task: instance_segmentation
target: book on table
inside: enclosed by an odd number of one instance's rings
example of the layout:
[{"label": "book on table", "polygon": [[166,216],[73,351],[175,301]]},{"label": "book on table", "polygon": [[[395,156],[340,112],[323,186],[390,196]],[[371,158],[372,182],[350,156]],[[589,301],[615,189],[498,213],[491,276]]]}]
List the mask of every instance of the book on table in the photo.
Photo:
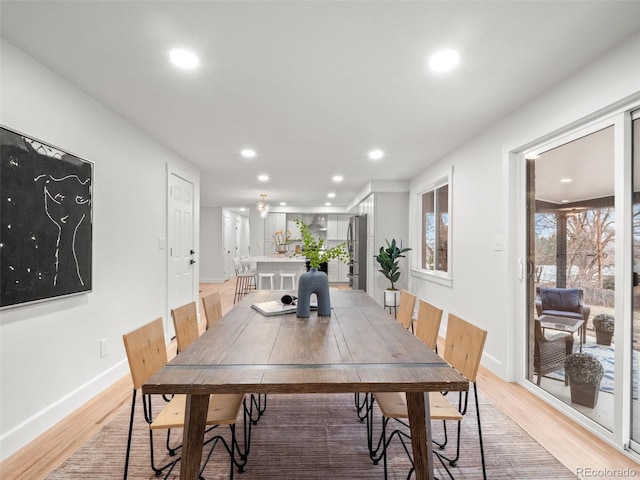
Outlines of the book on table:
[{"label": "book on table", "polygon": [[[278,300],[271,301],[252,303],[251,307],[263,315],[268,316],[283,315],[281,314],[296,313],[296,306],[295,302],[291,304],[285,304]],[[312,309],[317,309],[317,301],[312,301],[310,305]]]}]

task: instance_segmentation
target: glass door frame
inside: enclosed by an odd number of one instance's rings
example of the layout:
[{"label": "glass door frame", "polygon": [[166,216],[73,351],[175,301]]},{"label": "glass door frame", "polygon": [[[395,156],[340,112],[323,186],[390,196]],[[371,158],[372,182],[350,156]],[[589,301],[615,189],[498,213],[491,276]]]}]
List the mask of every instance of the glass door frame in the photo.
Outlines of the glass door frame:
[{"label": "glass door frame", "polygon": [[[640,442],[631,441],[631,381],[624,381],[632,378],[632,355],[633,301],[632,289],[633,229],[632,209],[633,203],[632,111],[634,119],[640,118],[640,101],[636,100],[585,121],[544,137],[510,153],[509,160],[518,162],[518,166],[511,171],[520,177],[517,182],[519,211],[516,215],[519,233],[515,236],[520,254],[517,267],[521,290],[517,298],[521,305],[514,310],[522,312],[525,325],[514,328],[516,332],[523,335],[517,343],[524,346],[517,361],[520,366],[520,384],[589,430],[621,449],[640,452]],[[527,196],[526,159],[535,154],[567,143],[609,126],[614,126],[614,199],[616,220],[615,303],[616,332],[619,328],[625,338],[616,343],[615,360],[616,365],[614,384],[616,394],[614,398],[614,413],[613,430],[611,431],[539,388],[527,378],[529,366],[529,326],[533,312],[533,304],[530,300],[529,277],[530,272],[529,259]]]}]

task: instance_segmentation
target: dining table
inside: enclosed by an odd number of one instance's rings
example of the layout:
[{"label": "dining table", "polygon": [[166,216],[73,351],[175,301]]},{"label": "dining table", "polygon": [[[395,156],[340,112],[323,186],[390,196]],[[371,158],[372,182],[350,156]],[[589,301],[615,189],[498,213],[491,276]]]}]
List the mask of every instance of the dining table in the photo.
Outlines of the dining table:
[{"label": "dining table", "polygon": [[186,405],[180,479],[196,480],[199,475],[209,395],[230,393],[279,394],[345,393],[399,391],[406,393],[416,480],[434,480],[428,391],[467,391],[469,386],[465,378],[399,323],[364,291],[331,289],[331,316],[319,316],[314,311],[309,318],[299,318],[293,313],[266,317],[251,307],[253,303],[280,299],[284,292],[264,291],[259,290],[247,296],[186,349],[182,351],[153,376],[143,387],[144,394],[186,394]]}]

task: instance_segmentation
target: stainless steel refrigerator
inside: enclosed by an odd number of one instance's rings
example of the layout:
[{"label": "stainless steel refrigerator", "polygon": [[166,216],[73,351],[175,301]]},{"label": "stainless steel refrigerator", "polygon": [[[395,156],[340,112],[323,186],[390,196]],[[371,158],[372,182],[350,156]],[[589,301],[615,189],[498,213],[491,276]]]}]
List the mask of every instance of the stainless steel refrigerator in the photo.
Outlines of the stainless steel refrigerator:
[{"label": "stainless steel refrigerator", "polygon": [[347,245],[349,256],[349,284],[352,288],[366,291],[367,265],[367,219],[366,215],[351,216],[350,219],[347,234]]}]

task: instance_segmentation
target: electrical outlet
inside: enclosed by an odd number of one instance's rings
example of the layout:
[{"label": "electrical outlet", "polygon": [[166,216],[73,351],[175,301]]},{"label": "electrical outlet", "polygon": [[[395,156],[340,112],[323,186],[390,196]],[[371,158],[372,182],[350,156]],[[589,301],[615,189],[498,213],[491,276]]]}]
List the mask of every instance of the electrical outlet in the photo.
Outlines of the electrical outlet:
[{"label": "electrical outlet", "polygon": [[108,354],[108,340],[109,339],[105,338],[100,341],[100,357],[102,358],[107,356]]}]

